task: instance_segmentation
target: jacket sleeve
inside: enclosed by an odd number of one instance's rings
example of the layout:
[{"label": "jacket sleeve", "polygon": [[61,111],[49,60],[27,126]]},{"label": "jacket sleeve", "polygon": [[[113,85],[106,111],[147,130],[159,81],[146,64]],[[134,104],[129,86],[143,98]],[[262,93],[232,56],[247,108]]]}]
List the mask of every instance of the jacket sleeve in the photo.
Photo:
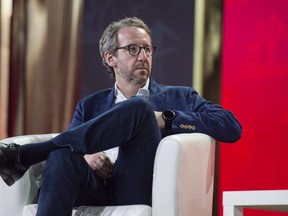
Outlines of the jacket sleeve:
[{"label": "jacket sleeve", "polygon": [[71,129],[80,125],[83,123],[83,116],[82,118],[83,114],[82,112],[83,110],[83,103],[82,105],[83,101],[81,100],[80,100],[77,105],[75,111],[71,122],[68,128],[68,130],[72,130]]},{"label": "jacket sleeve", "polygon": [[173,123],[172,133],[202,133],[207,134],[219,141],[226,142],[234,142],[240,139],[242,131],[242,127],[232,112],[224,109],[219,105],[211,103],[200,96],[198,94],[193,88],[189,88],[187,92],[185,109],[177,109],[177,107],[173,110],[176,114],[176,117]]}]

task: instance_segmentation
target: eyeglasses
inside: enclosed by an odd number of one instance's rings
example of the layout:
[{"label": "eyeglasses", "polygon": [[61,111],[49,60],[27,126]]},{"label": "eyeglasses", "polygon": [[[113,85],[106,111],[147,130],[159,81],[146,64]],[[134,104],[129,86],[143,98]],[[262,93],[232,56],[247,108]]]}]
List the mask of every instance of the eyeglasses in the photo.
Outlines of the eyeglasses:
[{"label": "eyeglasses", "polygon": [[141,47],[137,45],[131,44],[133,45],[130,45],[122,47],[117,47],[115,51],[119,50],[120,49],[124,49],[128,50],[128,51],[132,56],[136,56],[139,55],[139,54],[142,48],[144,50],[147,56],[152,56],[154,54],[156,47],[148,45],[143,47]]}]

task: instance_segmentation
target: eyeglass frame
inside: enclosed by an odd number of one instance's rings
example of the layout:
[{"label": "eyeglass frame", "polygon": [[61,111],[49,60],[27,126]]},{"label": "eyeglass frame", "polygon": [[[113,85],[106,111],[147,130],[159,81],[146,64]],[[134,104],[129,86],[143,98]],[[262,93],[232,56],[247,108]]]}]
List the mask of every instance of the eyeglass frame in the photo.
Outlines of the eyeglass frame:
[{"label": "eyeglass frame", "polygon": [[[134,44],[130,44],[132,45],[129,45],[121,47],[117,47],[115,50],[115,52],[120,49],[126,49],[129,53],[130,55],[134,56],[138,56],[143,48],[143,51],[144,49],[146,55],[148,56],[152,56],[155,52],[156,48],[157,47],[149,45],[145,46],[142,46],[142,47],[138,45]],[[139,48],[139,50],[137,54],[132,54],[131,51],[131,46],[135,46]],[[151,47],[152,52],[150,52],[152,53],[148,55],[145,49],[148,47]]]}]

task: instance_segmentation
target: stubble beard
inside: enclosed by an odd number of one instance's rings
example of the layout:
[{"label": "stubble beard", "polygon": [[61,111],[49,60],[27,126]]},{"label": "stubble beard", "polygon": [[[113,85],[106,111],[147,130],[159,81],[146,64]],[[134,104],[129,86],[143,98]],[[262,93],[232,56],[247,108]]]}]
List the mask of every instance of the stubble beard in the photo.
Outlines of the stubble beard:
[{"label": "stubble beard", "polygon": [[[134,75],[131,71],[129,71],[121,64],[120,63],[119,68],[118,75],[124,80],[128,83],[130,83],[136,85],[142,85],[146,83],[149,77],[149,73],[143,69],[143,71],[140,71],[140,76],[138,76]],[[144,73],[148,75],[144,78],[143,77]]]}]

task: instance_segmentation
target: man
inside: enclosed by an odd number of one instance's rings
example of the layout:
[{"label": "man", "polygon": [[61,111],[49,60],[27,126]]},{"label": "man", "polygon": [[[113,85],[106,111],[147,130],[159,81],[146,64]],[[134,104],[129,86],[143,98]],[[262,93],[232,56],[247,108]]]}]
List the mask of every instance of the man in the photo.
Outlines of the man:
[{"label": "man", "polygon": [[[141,20],[132,16],[112,23],[106,28],[99,43],[101,56],[104,64],[115,81],[114,87],[93,94],[81,100],[78,104],[68,131],[61,134],[48,142],[21,146],[14,144],[6,145],[0,144],[0,175],[9,186],[21,177],[30,165],[47,159],[38,205],[37,215],[71,215],[73,206],[82,205],[100,205],[151,204],[153,164],[156,151],[159,141],[166,135],[178,133],[205,133],[220,141],[227,142],[237,141],[241,135],[241,127],[232,113],[200,97],[192,87],[178,87],[159,85],[151,78],[152,56],[155,51],[152,41],[150,28]],[[116,162],[112,163],[107,155],[103,151],[115,147],[119,147],[119,153]]]}]

